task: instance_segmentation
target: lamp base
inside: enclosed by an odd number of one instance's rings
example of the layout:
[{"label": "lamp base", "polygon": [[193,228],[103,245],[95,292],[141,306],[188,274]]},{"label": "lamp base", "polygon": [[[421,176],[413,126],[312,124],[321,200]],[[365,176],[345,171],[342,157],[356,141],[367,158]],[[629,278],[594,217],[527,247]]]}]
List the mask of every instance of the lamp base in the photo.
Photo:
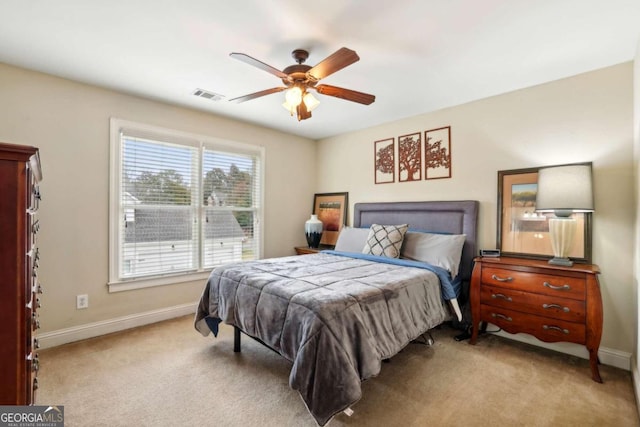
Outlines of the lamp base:
[{"label": "lamp base", "polygon": [[573,261],[572,261],[568,258],[564,258],[554,257],[548,261],[549,264],[554,265],[558,265],[563,266],[570,267],[573,265]]},{"label": "lamp base", "polygon": [[573,244],[576,226],[576,222],[574,218],[566,217],[556,217],[549,219],[549,229],[554,257],[549,262],[549,264],[570,267],[574,264],[569,258],[570,251]]}]

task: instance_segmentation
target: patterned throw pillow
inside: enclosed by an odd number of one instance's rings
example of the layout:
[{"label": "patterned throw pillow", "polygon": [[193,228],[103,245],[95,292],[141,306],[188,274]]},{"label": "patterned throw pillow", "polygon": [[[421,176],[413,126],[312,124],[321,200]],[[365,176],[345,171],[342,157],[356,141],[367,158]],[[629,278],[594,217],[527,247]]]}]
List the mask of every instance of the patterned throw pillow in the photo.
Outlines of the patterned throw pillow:
[{"label": "patterned throw pillow", "polygon": [[367,240],[362,253],[393,258],[399,258],[401,248],[405,234],[408,228],[408,224],[396,225],[385,225],[373,224],[370,228]]}]

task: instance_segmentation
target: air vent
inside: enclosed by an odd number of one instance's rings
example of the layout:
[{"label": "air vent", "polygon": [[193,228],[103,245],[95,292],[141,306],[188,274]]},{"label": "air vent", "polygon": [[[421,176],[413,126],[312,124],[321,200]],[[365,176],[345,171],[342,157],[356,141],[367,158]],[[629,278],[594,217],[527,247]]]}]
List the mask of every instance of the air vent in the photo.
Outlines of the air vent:
[{"label": "air vent", "polygon": [[196,89],[193,93],[193,95],[207,99],[214,101],[218,101],[223,99],[224,95],[219,94],[209,91],[202,89]]}]

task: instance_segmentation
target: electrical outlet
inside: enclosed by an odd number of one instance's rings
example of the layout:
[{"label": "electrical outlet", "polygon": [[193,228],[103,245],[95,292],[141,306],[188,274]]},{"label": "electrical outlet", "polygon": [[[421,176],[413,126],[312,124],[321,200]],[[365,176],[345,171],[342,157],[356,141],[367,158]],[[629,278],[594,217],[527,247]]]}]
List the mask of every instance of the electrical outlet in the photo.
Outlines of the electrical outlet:
[{"label": "electrical outlet", "polygon": [[84,309],[88,308],[89,304],[88,294],[83,294],[81,295],[77,295],[76,300],[76,305],[77,309]]}]

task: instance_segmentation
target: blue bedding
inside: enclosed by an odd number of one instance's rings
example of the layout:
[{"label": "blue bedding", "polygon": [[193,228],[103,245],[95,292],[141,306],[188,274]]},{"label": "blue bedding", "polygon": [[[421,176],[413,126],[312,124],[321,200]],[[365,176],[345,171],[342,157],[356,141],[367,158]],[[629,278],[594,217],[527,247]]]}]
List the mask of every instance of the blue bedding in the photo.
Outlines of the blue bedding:
[{"label": "blue bedding", "polygon": [[413,267],[428,270],[436,274],[440,280],[443,299],[448,301],[456,298],[460,295],[461,283],[460,278],[452,279],[448,271],[440,267],[425,263],[411,260],[392,258],[382,256],[363,254],[364,253],[347,252],[331,250],[325,250],[321,252],[335,255],[348,257],[402,266]]}]

